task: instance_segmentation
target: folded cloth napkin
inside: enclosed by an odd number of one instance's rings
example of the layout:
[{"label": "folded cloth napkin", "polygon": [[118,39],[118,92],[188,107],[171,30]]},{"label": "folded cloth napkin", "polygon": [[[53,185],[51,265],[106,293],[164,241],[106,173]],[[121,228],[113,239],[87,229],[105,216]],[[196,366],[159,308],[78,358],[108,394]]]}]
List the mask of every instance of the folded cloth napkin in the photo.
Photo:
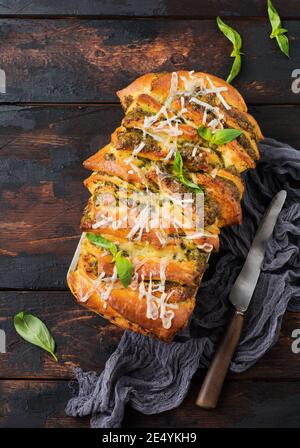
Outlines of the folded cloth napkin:
[{"label": "folded cloth napkin", "polygon": [[111,428],[120,426],[123,418],[125,404],[129,403],[133,408],[145,414],[153,414],[178,407],[186,395],[193,375],[198,367],[207,367],[215,349],[217,340],[228,319],[229,304],[228,297],[231,288],[244,262],[262,215],[274,194],[284,188],[288,193],[286,202],[276,224],[272,237],[268,243],[261,274],[245,319],[245,323],[240,342],[229,369],[234,372],[241,372],[249,368],[268,351],[278,338],[283,315],[286,310],[300,311],[300,152],[287,145],[268,138],[260,146],[261,157],[256,170],[251,170],[244,175],[246,188],[243,200],[243,225],[223,229],[221,236],[221,254],[211,278],[203,282],[198,294],[197,305],[187,332],[178,336],[174,343],[164,343],[129,331],[125,331],[117,349],[108,360],[103,371],[99,376],[94,372],[84,372],[78,368],[75,373],[79,384],[78,396],[70,399],[65,412],[71,416],[91,416],[91,426]]}]

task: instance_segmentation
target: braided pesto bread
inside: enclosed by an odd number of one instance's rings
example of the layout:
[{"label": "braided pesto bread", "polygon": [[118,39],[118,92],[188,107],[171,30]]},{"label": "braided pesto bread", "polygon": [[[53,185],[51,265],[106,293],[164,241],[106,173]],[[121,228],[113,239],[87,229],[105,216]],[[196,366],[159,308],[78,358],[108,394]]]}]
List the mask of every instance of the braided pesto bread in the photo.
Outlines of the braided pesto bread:
[{"label": "braided pesto bread", "polygon": [[[112,134],[110,143],[84,162],[84,166],[93,172],[84,182],[91,195],[82,217],[81,228],[86,234],[81,245],[80,256],[76,267],[68,273],[68,285],[79,302],[122,328],[126,328],[167,341],[171,340],[178,331],[186,326],[195,304],[195,297],[211,251],[218,251],[220,227],[241,223],[242,216],[240,203],[244,188],[240,174],[247,169],[254,168],[259,155],[257,143],[262,137],[258,124],[247,112],[246,104],[236,89],[217,77],[199,72],[180,71],[171,73],[147,74],[139,78],[118,93],[125,115],[120,126]],[[149,191],[157,195],[163,207],[165,198],[171,199],[171,211],[178,213],[177,194],[198,193],[202,191],[203,200],[203,228],[200,232],[193,226],[185,226],[181,214],[164,226],[148,226],[142,215],[147,205]],[[124,282],[119,274],[116,250],[120,253],[125,266],[131,265],[130,278]],[[224,130],[234,130],[235,138],[224,140],[216,138]],[[137,193],[141,193],[139,202],[142,212],[129,205]],[[125,229],[120,224],[130,214],[132,224]],[[116,205],[123,204],[123,199],[127,205],[118,209],[118,215],[116,219]],[[173,168],[178,161],[181,168],[180,174]],[[190,218],[197,213],[193,203]]]}]

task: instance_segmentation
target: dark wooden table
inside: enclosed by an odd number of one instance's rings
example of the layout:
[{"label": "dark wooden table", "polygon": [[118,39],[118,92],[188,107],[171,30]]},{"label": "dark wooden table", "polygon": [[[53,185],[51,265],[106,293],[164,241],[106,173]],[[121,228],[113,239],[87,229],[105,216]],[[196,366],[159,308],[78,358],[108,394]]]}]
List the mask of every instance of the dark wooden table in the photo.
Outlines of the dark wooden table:
[{"label": "dark wooden table", "polygon": [[[230,66],[230,45],[216,27],[215,18],[218,14],[227,19],[243,35],[245,55],[242,72],[235,84],[241,91],[266,135],[280,139],[300,148],[300,96],[291,91],[292,71],[300,66],[300,2],[295,0],[275,1],[289,31],[292,59],[288,60],[278,50],[274,42],[268,39],[270,28],[267,20],[264,1],[257,1],[135,0],[56,0],[49,1],[3,0],[0,5],[0,68],[5,69],[7,80],[7,94],[0,94],[1,205],[0,262],[1,289],[0,328],[7,332],[7,354],[0,354],[0,427],[80,427],[89,425],[89,420],[68,418],[64,413],[64,407],[72,392],[69,382],[73,366],[101,371],[106,360],[118,344],[122,331],[77,305],[66,287],[66,272],[79,238],[79,220],[88,195],[81,182],[87,174],[81,166],[83,160],[106,142],[123,115],[114,92],[145,72],[166,70],[191,69],[209,71],[225,78]],[[195,408],[194,401],[203,373],[197,374],[187,397],[179,408],[159,415],[145,416],[127,408],[124,426],[187,427],[257,427],[300,426],[300,356],[291,352],[292,330],[300,327],[300,314],[287,313],[278,343],[257,365],[244,374],[229,375],[220,404],[215,412]],[[21,310],[35,313],[47,323],[57,341],[59,364],[40,350],[24,342],[13,330],[12,316]]]}]

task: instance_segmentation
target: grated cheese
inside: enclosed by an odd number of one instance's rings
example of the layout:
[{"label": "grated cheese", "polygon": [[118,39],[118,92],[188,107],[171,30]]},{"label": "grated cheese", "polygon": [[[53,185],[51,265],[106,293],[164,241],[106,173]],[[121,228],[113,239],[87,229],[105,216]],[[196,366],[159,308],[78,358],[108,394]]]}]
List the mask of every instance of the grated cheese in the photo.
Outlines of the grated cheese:
[{"label": "grated cheese", "polygon": [[162,235],[162,233],[166,233],[162,231],[164,230],[157,230],[156,232],[155,230],[155,235],[156,235],[159,241],[162,246],[165,246],[167,242],[167,239],[165,235]]},{"label": "grated cheese", "polygon": [[137,235],[136,240],[140,241],[142,236],[143,231],[145,228],[148,233],[149,231],[149,214],[150,210],[148,205],[146,205],[146,207],[142,210],[137,218],[136,224],[134,225],[130,231],[127,236],[128,239],[132,239],[139,231],[138,237]]},{"label": "grated cheese", "polygon": [[175,289],[168,294],[167,295],[164,291],[163,294],[157,299],[157,303],[160,309],[160,313],[159,317],[161,318],[163,326],[165,329],[169,329],[172,324],[172,320],[176,314],[171,310],[178,309],[178,305],[173,303],[168,303],[168,301],[171,296],[175,291]]},{"label": "grated cheese", "polygon": [[198,148],[196,147],[194,147],[192,153],[192,157],[195,157],[197,153]]},{"label": "grated cheese", "polygon": [[142,141],[138,146],[134,148],[133,153],[132,151],[133,156],[136,156],[145,146],[145,142]]},{"label": "grated cheese", "polygon": [[[213,83],[209,77],[208,76],[206,77],[209,83],[212,88],[210,91],[216,93],[216,94],[220,101],[222,103],[226,110],[230,110],[231,108],[227,103],[224,98],[221,94],[220,92],[222,91],[226,91],[228,90],[227,87],[221,87],[217,88]],[[208,89],[207,92],[208,94]]]},{"label": "grated cheese", "polygon": [[204,250],[204,251],[209,253],[210,252],[212,251],[213,247],[214,246],[208,243],[203,243],[205,244],[198,245],[196,246],[200,249]]},{"label": "grated cheese", "polygon": [[208,103],[200,100],[194,97],[190,97],[192,98],[188,101],[194,103],[203,107],[210,111],[215,112],[216,110],[216,108]]},{"label": "grated cheese", "polygon": [[155,302],[155,296],[153,296],[152,291],[152,273],[150,273],[149,283],[148,285],[148,289],[146,292],[146,300],[147,306],[146,317],[149,319],[155,320],[157,319],[159,314],[158,312],[158,308]]},{"label": "grated cheese", "polygon": [[206,106],[203,114],[202,124],[206,124],[207,118],[207,109]]},{"label": "grated cheese", "polygon": [[172,72],[171,79],[171,83],[169,93],[164,105],[166,108],[170,106],[173,99],[177,92],[178,84],[178,76],[177,72]]},{"label": "grated cheese", "polygon": [[214,179],[216,177],[218,170],[218,168],[214,168],[210,173],[210,174]]}]

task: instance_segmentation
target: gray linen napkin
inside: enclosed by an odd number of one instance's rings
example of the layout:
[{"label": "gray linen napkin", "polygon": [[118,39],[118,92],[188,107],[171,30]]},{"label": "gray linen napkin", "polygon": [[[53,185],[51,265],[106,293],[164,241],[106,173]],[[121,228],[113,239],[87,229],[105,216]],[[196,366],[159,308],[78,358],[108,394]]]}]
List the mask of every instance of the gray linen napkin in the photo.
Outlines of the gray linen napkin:
[{"label": "gray linen napkin", "polygon": [[230,306],[228,300],[229,292],[244,262],[262,214],[275,193],[284,188],[288,194],[284,208],[279,217],[272,237],[268,243],[262,271],[249,308],[241,340],[230,367],[232,372],[241,372],[249,368],[268,351],[278,338],[283,315],[286,310],[300,311],[300,152],[287,145],[268,138],[260,146],[261,157],[256,170],[251,170],[245,174],[246,191],[243,200],[243,225],[223,229],[221,236],[221,255],[217,262],[213,275],[202,283],[198,295],[197,305],[188,330],[177,337],[176,341],[168,344],[129,331],[125,331],[117,349],[108,360],[104,370],[99,376],[94,372],[84,372],[78,368],[75,372],[79,385],[79,395],[71,399],[66,408],[66,413],[71,416],[91,416],[91,427],[120,427],[123,418],[125,404],[129,403],[133,408],[145,414],[154,414],[177,407],[187,394],[191,379],[198,367],[207,367],[212,356],[219,336],[226,323]]}]

